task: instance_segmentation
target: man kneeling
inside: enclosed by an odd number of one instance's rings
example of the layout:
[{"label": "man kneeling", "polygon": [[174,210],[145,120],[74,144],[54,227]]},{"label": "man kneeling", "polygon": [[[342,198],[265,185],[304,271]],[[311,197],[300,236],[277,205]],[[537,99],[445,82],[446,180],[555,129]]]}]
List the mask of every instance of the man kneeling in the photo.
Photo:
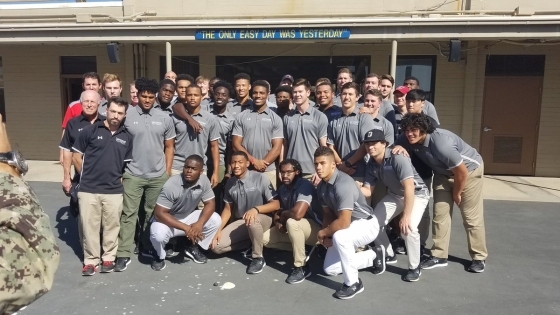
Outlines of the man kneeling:
[{"label": "man kneeling", "polygon": [[[186,159],[182,173],[171,177],[166,181],[158,198],[154,212],[154,221],[151,226],[150,233],[150,239],[156,253],[151,266],[156,271],[163,270],[165,266],[165,258],[166,254],[164,248],[171,238],[179,236],[186,236],[193,244],[184,252],[196,263],[206,263],[207,259],[197,246],[208,249],[221,223],[220,216],[215,213],[215,197],[208,178],[201,175],[203,171],[203,158],[197,155],[191,155]],[[196,210],[198,205],[202,201],[204,205],[203,210]]]},{"label": "man kneeling", "polygon": [[278,192],[281,206],[281,210],[277,211],[274,217],[274,222],[275,226],[265,233],[264,240],[264,245],[269,248],[274,248],[288,251],[293,250],[294,260],[294,269],[290,276],[286,279],[286,283],[293,284],[300,283],[312,273],[306,264],[305,245],[314,245],[317,241],[316,236],[321,228],[322,210],[317,198],[313,184],[309,181],[302,178],[302,168],[298,161],[292,159],[288,159],[280,163],[280,173],[283,183]]}]

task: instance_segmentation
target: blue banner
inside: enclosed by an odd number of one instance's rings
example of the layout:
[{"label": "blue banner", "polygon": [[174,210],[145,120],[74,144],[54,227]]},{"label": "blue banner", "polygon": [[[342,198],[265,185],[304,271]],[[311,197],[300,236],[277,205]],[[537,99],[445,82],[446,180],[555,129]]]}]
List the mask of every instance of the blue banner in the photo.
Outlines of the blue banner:
[{"label": "blue banner", "polygon": [[251,29],[233,30],[229,29],[219,30],[197,30],[195,36],[195,40],[275,40],[308,39],[348,39],[350,36],[350,30],[346,28],[323,28],[319,29]]}]

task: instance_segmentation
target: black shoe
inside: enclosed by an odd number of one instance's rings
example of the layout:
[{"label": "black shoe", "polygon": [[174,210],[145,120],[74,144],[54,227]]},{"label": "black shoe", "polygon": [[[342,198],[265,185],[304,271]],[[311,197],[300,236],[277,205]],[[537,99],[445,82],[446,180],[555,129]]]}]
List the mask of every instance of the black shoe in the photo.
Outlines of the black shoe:
[{"label": "black shoe", "polygon": [[256,257],[258,258],[253,258],[251,263],[248,267],[246,271],[247,274],[259,274],[257,273],[263,272],[262,271],[266,265],[266,263],[263,257]]},{"label": "black shoe", "polygon": [[131,259],[127,257],[117,257],[114,271],[119,272],[125,271],[126,270],[128,265],[131,263]]},{"label": "black shoe", "polygon": [[470,266],[469,265],[468,271],[476,273],[480,273],[484,272],[485,268],[485,260],[473,260]]},{"label": "black shoe", "polygon": [[438,267],[444,267],[448,265],[448,263],[447,259],[440,258],[434,257],[432,256],[420,264],[420,268],[425,270],[432,269]]},{"label": "black shoe", "polygon": [[396,264],[397,262],[397,256],[394,254],[391,256],[390,257],[387,253],[386,256],[386,260],[385,258],[386,264]]},{"label": "black shoe", "polygon": [[385,247],[382,245],[378,245],[380,246],[375,246],[373,249],[376,255],[376,256],[373,261],[373,269],[374,269],[373,273],[377,275],[379,275],[385,272],[386,268],[386,264]]},{"label": "black shoe", "polygon": [[417,268],[413,269],[409,269],[407,274],[405,275],[404,280],[408,282],[415,282],[419,280],[421,274],[421,270],[419,265]]},{"label": "black shoe", "polygon": [[165,250],[166,257],[164,258],[169,259],[175,257],[180,253],[178,252],[177,252],[172,248],[168,248],[170,249]]},{"label": "black shoe", "polygon": [[334,294],[336,298],[343,299],[350,299],[352,298],[359,293],[363,292],[364,288],[364,287],[360,278],[359,281],[350,286],[343,284],[342,288],[338,290]]},{"label": "black shoe", "polygon": [[403,245],[399,245],[395,247],[394,251],[396,254],[405,255],[406,253],[406,247]]},{"label": "black shoe", "polygon": [[185,250],[185,254],[193,261],[196,263],[201,264],[207,263],[207,258],[200,250],[198,245],[192,245],[191,247]]},{"label": "black shoe", "polygon": [[115,269],[115,262],[111,261],[104,261],[100,269],[100,273],[109,273],[114,271]]},{"label": "black shoe", "polygon": [[427,254],[426,247],[423,245],[421,245],[420,250],[420,257],[427,256],[429,256],[428,252]]},{"label": "black shoe", "polygon": [[311,271],[309,269],[307,265],[306,265],[302,267],[295,267],[291,274],[287,277],[286,282],[289,284],[295,284],[303,282],[307,277],[311,275]]},{"label": "black shoe", "polygon": [[82,270],[82,275],[85,276],[92,276],[96,273],[97,269],[94,265],[85,265]]},{"label": "black shoe", "polygon": [[152,262],[151,263],[151,268],[156,271],[160,271],[166,268],[166,264],[164,259],[159,259],[159,257],[155,257],[154,255]]},{"label": "black shoe", "polygon": [[134,255],[138,255],[141,251],[140,247],[140,243],[136,243],[134,248],[133,253]]}]

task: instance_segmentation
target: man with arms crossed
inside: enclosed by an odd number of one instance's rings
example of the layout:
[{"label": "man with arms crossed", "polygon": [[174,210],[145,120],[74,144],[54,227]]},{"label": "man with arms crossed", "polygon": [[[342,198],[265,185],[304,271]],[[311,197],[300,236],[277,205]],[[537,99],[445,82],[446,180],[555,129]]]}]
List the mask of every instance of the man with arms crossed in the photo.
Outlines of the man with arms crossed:
[{"label": "man with arms crossed", "polygon": [[[128,102],[121,97],[109,99],[108,116],[106,120],[97,122],[87,127],[78,137],[73,145],[75,165],[82,168],[78,170],[81,174],[78,196],[81,211],[80,216],[83,234],[84,266],[82,270],[82,276],[90,276],[95,275],[100,258],[102,262],[100,273],[106,273],[114,271],[120,225],[119,221],[123,206],[123,194],[122,171],[126,163],[132,160],[132,137],[122,124],[128,107]],[[102,232],[102,242],[100,242],[100,228]],[[102,244],[103,254],[101,255],[100,248]]]},{"label": "man with arms crossed", "polygon": [[279,116],[275,113],[267,106],[266,102],[269,92],[267,83],[259,80],[253,83],[253,104],[252,108],[237,114],[232,132],[232,142],[234,151],[241,151],[246,153],[252,166],[252,169],[265,174],[274,187],[276,187],[276,167],[274,162],[280,155],[283,143],[283,123]]},{"label": "man with arms crossed", "polygon": [[[393,218],[403,212],[399,225],[402,236],[405,240],[408,251],[409,265],[409,270],[404,279],[408,281],[418,281],[421,273],[419,265],[421,256],[420,247],[420,236],[418,230],[418,226],[425,208],[429,201],[429,190],[415,170],[409,158],[402,155],[392,154],[384,135],[380,130],[375,129],[368,132],[364,141],[370,158],[366,168],[366,175],[363,183],[356,182],[366,197],[371,195],[379,182],[383,182],[384,186],[388,188],[388,192],[375,207],[374,213],[386,212],[385,226]],[[386,239],[387,243],[382,246],[389,246],[388,239]]]},{"label": "man with arms crossed", "polygon": [[[215,208],[215,198],[208,178],[202,174],[204,162],[200,155],[191,155],[186,159],[182,173],[170,177],[164,185],[157,200],[154,212],[154,220],[150,229],[150,239],[155,250],[156,254],[153,259],[151,266],[153,270],[159,271],[164,269],[166,253],[164,248],[171,238],[185,235],[193,244],[184,252],[196,263],[207,263],[207,258],[199,249],[198,245],[207,251],[221,223],[220,216],[214,212]],[[202,201],[204,205],[202,210],[197,210],[198,204]]]},{"label": "man with arms crossed", "polygon": [[293,92],[296,108],[288,113],[283,119],[284,131],[284,150],[286,158],[292,159],[298,161],[302,167],[302,176],[307,179],[314,181],[312,177],[315,173],[313,160],[313,155],[318,146],[327,146],[327,130],[328,122],[327,117],[309,104],[308,99],[310,92],[310,83],[305,79],[297,79],[293,84]]},{"label": "man with arms crossed", "polygon": [[364,196],[350,176],[337,170],[335,160],[335,153],[329,147],[319,147],[315,153],[315,164],[317,175],[322,179],[317,188],[317,194],[323,208],[322,228],[317,235],[318,241],[324,246],[328,248],[324,263],[324,270],[327,275],[336,275],[343,273],[343,286],[335,292],[334,297],[341,299],[350,299],[364,290],[362,282],[358,277],[358,270],[376,265],[384,271],[385,267],[385,249],[381,246],[377,246],[373,249],[356,252],[358,248],[366,246],[375,240],[386,217],[384,212],[374,215],[373,210],[366,202]]},{"label": "man with arms crossed", "polygon": [[[263,244],[264,232],[271,228],[272,222],[271,214],[279,208],[279,203],[276,197],[276,193],[269,180],[264,174],[254,171],[248,170],[250,163],[245,152],[237,151],[232,154],[231,163],[232,176],[227,182],[224,189],[224,199],[225,205],[221,217],[221,225],[212,243],[212,252],[220,254],[234,250],[241,250],[252,246],[252,262],[245,271],[249,274],[259,274],[266,265],[263,255]],[[233,217],[232,222],[228,224]]]},{"label": "man with arms crossed", "polygon": [[141,238],[142,249],[152,257],[148,226],[158,196],[162,187],[171,173],[174,152],[175,132],[172,118],[161,110],[153,107],[159,87],[157,81],[144,78],[136,80],[135,85],[138,90],[139,105],[128,110],[125,125],[132,136],[135,144],[132,154],[132,162],[127,164],[123,177],[124,195],[118,244],[117,257],[115,271],[124,271],[131,260],[130,259],[138,214],[142,197],[144,197],[144,204],[145,218],[141,224],[143,234]]},{"label": "man with arms crossed", "polygon": [[[478,273],[484,272],[487,253],[483,212],[483,203],[482,192],[484,167],[482,158],[477,151],[452,132],[444,129],[434,128],[428,116],[422,113],[420,114],[406,114],[401,121],[401,128],[404,134],[399,137],[397,143],[412,151],[434,171],[433,189],[434,201],[434,213],[432,230],[434,244],[431,251],[431,257],[420,265],[422,269],[428,269],[447,266],[449,243],[451,231],[451,213],[454,203],[458,205],[462,216],[467,236],[469,251],[473,261],[467,270]],[[399,153],[405,152],[403,147],[397,146],[392,152]]]},{"label": "man with arms crossed", "polygon": [[293,251],[294,261],[294,269],[291,274],[287,277],[286,282],[290,284],[295,284],[303,281],[311,274],[311,270],[306,264],[305,245],[316,245],[316,236],[321,228],[322,220],[322,209],[318,200],[314,186],[308,181],[302,178],[302,168],[298,161],[291,159],[286,159],[280,163],[280,174],[283,184],[279,189],[278,193],[280,202],[280,210],[275,213],[274,218],[274,226],[264,234],[264,243],[265,247]]}]

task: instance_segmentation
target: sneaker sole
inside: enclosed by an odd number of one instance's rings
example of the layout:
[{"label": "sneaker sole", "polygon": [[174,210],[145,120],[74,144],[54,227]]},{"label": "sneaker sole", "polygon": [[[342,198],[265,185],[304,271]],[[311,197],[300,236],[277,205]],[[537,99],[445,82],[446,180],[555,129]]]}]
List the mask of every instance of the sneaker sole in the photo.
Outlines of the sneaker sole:
[{"label": "sneaker sole", "polygon": [[448,265],[447,261],[446,263],[440,264],[436,264],[432,266],[426,267],[422,267],[421,265],[421,269],[426,270],[435,269],[433,268],[442,267],[446,267]]},{"label": "sneaker sole", "polygon": [[304,278],[298,281],[292,282],[285,281],[287,282],[285,283],[292,284],[297,284],[302,282],[306,280],[305,279],[311,275],[312,273],[310,271],[306,274],[304,274]]},{"label": "sneaker sole", "polygon": [[126,266],[122,269],[115,268],[114,271],[117,272],[121,272],[126,270],[128,265],[132,262],[131,261],[130,258],[125,265]]},{"label": "sneaker sole", "polygon": [[114,269],[110,270],[107,270],[109,271],[103,270],[101,270],[100,273],[110,273],[114,271]]},{"label": "sneaker sole", "polygon": [[173,254],[169,255],[167,253],[165,258],[168,259],[173,258],[179,255],[179,252],[173,252]]},{"label": "sneaker sole", "polygon": [[83,274],[82,272],[82,276],[92,276],[96,274],[96,272],[91,273],[93,274]]},{"label": "sneaker sole", "polygon": [[250,273],[246,273],[249,274],[257,274],[261,273],[264,269],[265,265],[266,267],[266,262],[264,262],[262,268],[260,270]]},{"label": "sneaker sole", "polygon": [[480,270],[473,270],[469,268],[468,271],[472,273],[483,273],[484,271],[484,269]]},{"label": "sneaker sole", "polygon": [[166,264],[160,269],[154,269],[152,266],[152,270],[157,271],[161,271],[165,269],[166,268]]},{"label": "sneaker sole", "polygon": [[393,260],[395,261],[386,261],[386,264],[393,265],[397,263],[397,260]]},{"label": "sneaker sole", "polygon": [[415,279],[408,279],[404,278],[405,281],[408,282],[417,282],[420,278],[421,274],[422,274],[420,270],[419,275],[419,277]]},{"label": "sneaker sole", "polygon": [[339,299],[345,300],[350,299],[354,297],[358,294],[363,292],[364,291],[364,287],[361,288],[361,289],[356,292],[352,295],[351,296],[341,297],[337,296],[338,300]]},{"label": "sneaker sole", "polygon": [[204,264],[208,262],[206,261],[202,261],[196,260],[192,254],[190,252],[186,251],[185,250],[185,254],[194,262],[198,264]]}]

